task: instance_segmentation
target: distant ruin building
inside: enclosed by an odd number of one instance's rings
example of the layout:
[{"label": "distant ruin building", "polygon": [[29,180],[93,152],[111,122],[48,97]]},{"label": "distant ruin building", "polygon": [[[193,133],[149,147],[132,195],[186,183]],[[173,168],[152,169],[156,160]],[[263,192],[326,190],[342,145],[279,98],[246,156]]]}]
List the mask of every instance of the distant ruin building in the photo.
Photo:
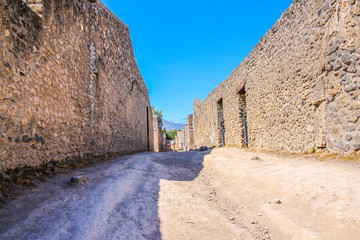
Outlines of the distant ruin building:
[{"label": "distant ruin building", "polygon": [[254,48],[250,54],[230,76],[223,82],[202,102],[197,98],[194,103],[194,145],[237,146],[268,150],[282,150],[292,152],[309,152],[322,149],[332,152],[352,152],[360,150],[360,37],[360,1],[326,0],[296,0]]},{"label": "distant ruin building", "polygon": [[157,152],[163,152],[167,151],[167,144],[166,133],[162,131],[159,125],[159,120],[157,116],[154,116],[153,119],[153,126],[154,144],[154,151]]},{"label": "distant ruin building", "polygon": [[102,155],[106,153],[126,153],[153,150],[152,117],[148,91],[135,59],[128,27],[99,1],[75,0],[0,0],[0,171],[25,165],[36,166],[52,161],[61,161],[69,158]]},{"label": "distant ruin building", "polygon": [[193,115],[191,114],[189,115],[188,116],[188,125],[183,128],[185,129],[181,130],[178,130],[175,139],[175,144],[177,147],[177,149],[188,151],[192,149],[195,149],[196,147],[194,144],[193,124]]},{"label": "distant ruin building", "polygon": [[189,135],[188,126],[185,126],[183,130],[178,130],[175,139],[176,149],[184,151],[188,151],[190,148]]},{"label": "distant ruin building", "polygon": [[189,148],[192,149],[194,148],[194,140],[193,125],[193,116],[194,115],[190,114],[188,116],[188,123],[189,139]]}]

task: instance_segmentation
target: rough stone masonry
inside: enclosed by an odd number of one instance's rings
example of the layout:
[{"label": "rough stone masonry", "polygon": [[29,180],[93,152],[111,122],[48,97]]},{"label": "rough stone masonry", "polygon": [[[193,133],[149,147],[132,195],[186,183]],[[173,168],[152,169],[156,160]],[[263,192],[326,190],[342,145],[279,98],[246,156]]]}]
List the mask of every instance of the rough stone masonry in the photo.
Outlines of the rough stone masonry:
[{"label": "rough stone masonry", "polygon": [[51,161],[61,161],[71,157],[95,156],[107,153],[128,153],[153,149],[152,118],[148,90],[139,70],[135,59],[128,27],[103,5],[100,1],[74,0],[27,0],[28,6],[23,0],[0,0],[0,171],[25,165],[36,166]]},{"label": "rough stone masonry", "polygon": [[192,149],[194,149],[194,144],[193,125],[193,116],[194,115],[190,114],[188,116],[188,125],[183,128],[185,129],[181,130],[178,130],[175,139],[175,143],[177,146],[179,148],[183,150],[188,151]]},{"label": "rough stone masonry", "polygon": [[167,144],[166,133],[160,130],[162,129],[159,126],[159,120],[157,116],[153,116],[153,126],[154,144],[154,152],[163,152],[167,151]]},{"label": "rough stone masonry", "polygon": [[292,152],[309,152],[318,149],[325,149],[330,152],[352,152],[360,150],[360,66],[360,28],[360,0],[295,0],[276,23],[257,44],[250,54],[230,76],[223,82],[202,102],[197,98],[194,103],[194,138],[196,146],[212,146],[235,145],[243,147],[247,146],[267,150],[282,150]]}]

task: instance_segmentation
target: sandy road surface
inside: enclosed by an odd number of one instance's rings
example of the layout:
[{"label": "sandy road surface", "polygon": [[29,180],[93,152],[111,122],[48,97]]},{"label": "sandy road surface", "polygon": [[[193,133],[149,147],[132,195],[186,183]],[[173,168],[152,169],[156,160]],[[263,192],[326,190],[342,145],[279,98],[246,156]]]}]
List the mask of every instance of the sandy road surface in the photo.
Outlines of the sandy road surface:
[{"label": "sandy road surface", "polygon": [[[253,153],[231,148],[202,152],[166,153],[145,153],[115,158],[111,161],[89,168],[58,176],[38,186],[38,188],[26,191],[18,199],[7,204],[0,211],[0,239],[360,239],[360,163],[351,162],[322,162],[312,159],[279,156],[259,153],[261,161],[251,160]],[[86,176],[88,182],[70,186],[69,180],[72,175]],[[280,204],[273,203],[275,198],[280,199]]]}]

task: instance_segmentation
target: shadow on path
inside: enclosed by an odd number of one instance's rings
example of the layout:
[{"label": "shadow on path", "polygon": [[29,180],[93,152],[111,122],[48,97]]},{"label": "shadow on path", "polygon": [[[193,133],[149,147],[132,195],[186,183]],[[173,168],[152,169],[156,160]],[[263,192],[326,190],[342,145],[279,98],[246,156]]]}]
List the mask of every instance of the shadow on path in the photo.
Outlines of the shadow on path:
[{"label": "shadow on path", "polygon": [[[142,153],[129,156],[117,157],[109,162],[96,165],[92,167],[57,176],[45,183],[40,184],[37,188],[26,191],[15,200],[6,204],[4,208],[0,209],[0,239],[103,239],[161,239],[160,224],[158,213],[159,183],[161,179],[180,181],[193,181],[202,169],[205,155],[211,152],[194,152],[166,153]],[[76,185],[70,185],[69,181],[72,175],[86,176],[88,182]]]}]

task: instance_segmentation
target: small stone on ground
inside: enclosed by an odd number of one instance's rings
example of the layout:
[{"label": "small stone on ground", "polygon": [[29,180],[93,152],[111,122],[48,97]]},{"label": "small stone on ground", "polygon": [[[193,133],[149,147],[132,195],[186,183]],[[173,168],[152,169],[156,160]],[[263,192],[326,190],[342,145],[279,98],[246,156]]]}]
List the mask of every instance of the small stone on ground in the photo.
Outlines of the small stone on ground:
[{"label": "small stone on ground", "polygon": [[209,148],[205,146],[201,146],[199,150],[202,151],[207,151],[208,149]]},{"label": "small stone on ground", "polygon": [[82,176],[72,176],[71,180],[70,181],[71,185],[72,184],[84,183],[88,181],[86,177]]}]

